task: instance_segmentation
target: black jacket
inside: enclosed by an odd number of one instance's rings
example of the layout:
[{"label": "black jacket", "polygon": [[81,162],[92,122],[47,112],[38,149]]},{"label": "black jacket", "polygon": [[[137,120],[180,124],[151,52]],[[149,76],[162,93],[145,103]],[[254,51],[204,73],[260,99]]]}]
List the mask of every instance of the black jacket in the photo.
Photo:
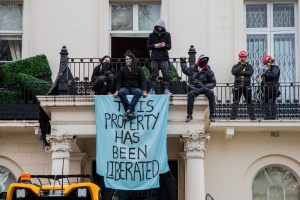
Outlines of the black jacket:
[{"label": "black jacket", "polygon": [[231,73],[235,76],[235,80],[234,83],[237,84],[243,83],[245,84],[249,84],[250,86],[251,81],[251,77],[254,72],[252,65],[247,62],[248,63],[243,64],[243,66],[240,62],[238,63],[232,67]]},{"label": "black jacket", "polygon": [[111,65],[112,64],[106,65],[102,63],[101,64],[95,67],[93,71],[91,79],[93,83],[94,82],[95,82],[97,78],[98,77],[102,75],[102,76],[106,76],[110,74],[113,74],[114,76],[115,72],[114,70]]},{"label": "black jacket", "polygon": [[[154,61],[169,60],[169,57],[168,50],[172,49],[171,48],[171,36],[169,32],[165,31],[159,34],[155,29],[149,36],[148,39],[146,48],[148,49],[146,50],[152,50],[151,56],[151,60]],[[163,42],[165,43],[165,47],[163,48],[155,48],[155,44],[160,43]]]},{"label": "black jacket", "polygon": [[262,78],[264,83],[278,83],[280,76],[280,71],[279,67],[275,65],[271,65],[271,67],[262,74]]},{"label": "black jacket", "polygon": [[127,66],[123,66],[120,70],[118,74],[117,83],[117,89],[118,91],[121,87],[132,88],[140,88],[143,90],[141,91],[146,91],[147,89],[146,81],[143,70],[140,67],[136,66],[133,71],[130,72]]},{"label": "black jacket", "polygon": [[185,61],[182,61],[180,62],[183,73],[189,77],[189,88],[192,89],[213,89],[216,85],[216,80],[214,74],[215,73],[211,70],[210,66],[207,66],[207,68],[203,70],[199,71],[197,66],[196,64],[188,68]]}]

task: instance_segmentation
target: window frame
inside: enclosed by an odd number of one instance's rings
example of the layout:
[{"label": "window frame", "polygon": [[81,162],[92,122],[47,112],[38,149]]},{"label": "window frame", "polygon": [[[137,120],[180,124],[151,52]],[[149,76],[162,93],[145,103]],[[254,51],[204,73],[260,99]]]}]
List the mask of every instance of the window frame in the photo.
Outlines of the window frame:
[{"label": "window frame", "polygon": [[[269,164],[271,165],[267,165],[257,170],[252,179],[251,184],[251,200],[253,200],[253,183],[255,179],[261,171],[266,170],[268,168],[277,167],[275,168],[280,168],[285,170],[294,176],[300,186],[300,181],[299,177],[295,171],[288,167],[284,165],[276,164]],[[269,176],[268,177],[269,179]]]},{"label": "window frame", "polygon": [[[0,40],[2,36],[18,36],[12,41],[21,41],[21,59],[22,57],[22,50],[23,44],[22,46],[23,36],[23,28],[24,12],[23,14],[24,5],[23,1],[17,0],[6,1],[2,1],[0,0],[0,4],[13,4],[22,5],[22,17],[22,30],[1,30],[0,28]],[[6,63],[11,62],[13,61],[1,61],[0,59],[0,64],[2,63]]]},{"label": "window frame", "polygon": [[[287,1],[285,2],[281,0],[279,1],[274,0],[272,1],[262,1],[258,2],[254,1],[245,1],[244,4],[244,30],[245,38],[247,38],[247,35],[252,34],[266,34],[267,36],[267,46],[266,53],[270,55],[274,55],[274,35],[277,34],[294,34],[295,36],[295,78],[294,76],[295,82],[299,80],[298,70],[299,71],[297,67],[299,62],[299,59],[297,59],[298,51],[298,19],[299,14],[298,11],[298,6],[297,2],[293,1]],[[273,5],[276,4],[290,4],[288,3],[294,4],[294,27],[273,27]],[[246,11],[247,5],[262,5],[260,4],[267,5],[267,27],[265,28],[247,28],[247,18]],[[245,47],[247,48],[247,39],[245,39],[244,42]]]},{"label": "window frame", "polygon": [[[149,2],[125,3],[127,2],[120,3],[116,3],[112,2],[109,6],[110,6],[109,24],[110,36],[113,37],[148,37],[149,35],[153,30],[138,30],[139,26],[138,13],[138,9],[139,5],[160,5],[160,18],[162,13],[161,2]],[[112,30],[112,6],[114,5],[132,5],[133,7],[133,30]]]}]

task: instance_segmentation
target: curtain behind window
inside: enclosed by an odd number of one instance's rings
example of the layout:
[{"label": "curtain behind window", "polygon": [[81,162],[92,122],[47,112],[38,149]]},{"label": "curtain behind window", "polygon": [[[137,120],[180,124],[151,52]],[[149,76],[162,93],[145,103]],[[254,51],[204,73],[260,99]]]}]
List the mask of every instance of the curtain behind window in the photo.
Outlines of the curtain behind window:
[{"label": "curtain behind window", "polygon": [[17,31],[21,32],[22,30],[22,5],[18,4],[12,4],[0,3],[0,61],[12,61],[21,59],[21,34],[15,32]]}]

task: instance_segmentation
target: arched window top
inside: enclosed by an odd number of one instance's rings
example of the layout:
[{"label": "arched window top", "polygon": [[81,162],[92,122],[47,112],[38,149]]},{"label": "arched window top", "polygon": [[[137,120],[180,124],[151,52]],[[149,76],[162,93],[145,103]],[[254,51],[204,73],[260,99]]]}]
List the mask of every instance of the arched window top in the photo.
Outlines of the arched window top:
[{"label": "arched window top", "polygon": [[13,175],[10,171],[10,170],[5,167],[0,165],[0,193],[2,192],[6,192],[8,188],[8,187],[11,183],[16,182],[16,181]]},{"label": "arched window top", "polygon": [[276,166],[270,166],[264,168],[260,170],[254,179],[252,185],[252,199],[255,200],[300,200],[300,186],[299,182],[293,173],[284,168]]}]

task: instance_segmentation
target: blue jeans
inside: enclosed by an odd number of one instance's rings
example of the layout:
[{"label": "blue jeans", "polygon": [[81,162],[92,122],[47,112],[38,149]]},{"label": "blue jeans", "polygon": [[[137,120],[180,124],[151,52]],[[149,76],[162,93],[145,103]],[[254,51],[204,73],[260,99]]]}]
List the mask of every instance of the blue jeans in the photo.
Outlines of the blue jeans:
[{"label": "blue jeans", "polygon": [[[133,111],[140,98],[142,95],[142,90],[139,88],[127,88],[123,87],[119,89],[118,95],[125,110],[125,113],[128,109],[129,110]],[[127,95],[133,95],[133,97],[130,103],[129,102],[127,98]]]}]

